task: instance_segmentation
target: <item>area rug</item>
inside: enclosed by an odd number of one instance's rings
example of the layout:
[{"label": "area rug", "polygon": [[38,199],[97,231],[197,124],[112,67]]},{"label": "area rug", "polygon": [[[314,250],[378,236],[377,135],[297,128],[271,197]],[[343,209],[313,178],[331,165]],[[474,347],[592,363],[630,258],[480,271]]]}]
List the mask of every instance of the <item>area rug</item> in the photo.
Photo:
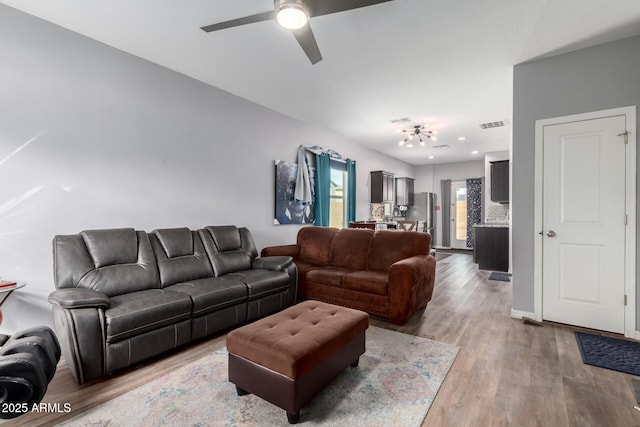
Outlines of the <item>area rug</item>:
[{"label": "area rug", "polygon": [[[429,408],[457,355],[458,347],[422,338],[371,326],[366,333],[366,351],[356,368],[348,368],[301,409],[300,424],[312,426],[420,426]],[[227,352],[224,348],[105,403],[59,425],[78,426],[282,426],[288,425],[285,411],[252,395],[237,396],[235,386],[227,381]]]},{"label": "area rug", "polygon": [[579,349],[584,363],[591,365],[634,375],[640,376],[640,343],[638,342],[576,331],[575,334]]},{"label": "area rug", "polygon": [[498,272],[492,272],[489,277],[489,280],[501,281],[510,282],[511,280],[511,275],[510,273]]}]

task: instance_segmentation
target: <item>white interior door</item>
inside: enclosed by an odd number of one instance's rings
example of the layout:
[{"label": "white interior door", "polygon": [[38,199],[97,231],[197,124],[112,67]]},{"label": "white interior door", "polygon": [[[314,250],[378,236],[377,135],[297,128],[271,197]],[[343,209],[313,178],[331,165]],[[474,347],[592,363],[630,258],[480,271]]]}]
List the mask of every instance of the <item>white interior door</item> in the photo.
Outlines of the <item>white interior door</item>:
[{"label": "white interior door", "polygon": [[465,182],[452,182],[451,187],[451,206],[450,213],[451,217],[450,238],[450,244],[452,248],[462,249],[466,249],[467,217],[467,191]]},{"label": "white interior door", "polygon": [[625,329],[625,256],[626,221],[626,151],[624,134],[626,129],[625,115],[543,126],[542,263],[542,316],[546,320],[614,332],[623,333]]}]

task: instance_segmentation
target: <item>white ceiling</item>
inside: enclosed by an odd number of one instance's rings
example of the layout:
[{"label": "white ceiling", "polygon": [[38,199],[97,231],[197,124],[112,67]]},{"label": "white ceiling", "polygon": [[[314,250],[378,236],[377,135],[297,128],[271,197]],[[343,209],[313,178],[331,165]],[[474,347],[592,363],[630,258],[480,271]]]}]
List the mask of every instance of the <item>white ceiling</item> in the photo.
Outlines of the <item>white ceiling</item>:
[{"label": "white ceiling", "polygon": [[[478,124],[503,120],[511,122],[513,65],[524,61],[640,34],[640,0],[397,0],[360,9],[313,18],[311,25],[324,59],[312,66],[292,35],[272,21],[252,24],[211,33],[200,31],[201,26],[271,10],[273,0],[1,0],[0,2],[311,124],[328,128],[358,143],[415,165],[482,159],[483,153],[509,149],[510,126],[482,131]],[[391,120],[408,117],[416,124],[429,123],[431,128],[439,131],[437,142],[409,149],[398,147],[399,130],[411,126],[392,125]],[[449,148],[434,149],[430,145],[443,145]],[[466,136],[466,142],[458,141],[458,136]]]}]

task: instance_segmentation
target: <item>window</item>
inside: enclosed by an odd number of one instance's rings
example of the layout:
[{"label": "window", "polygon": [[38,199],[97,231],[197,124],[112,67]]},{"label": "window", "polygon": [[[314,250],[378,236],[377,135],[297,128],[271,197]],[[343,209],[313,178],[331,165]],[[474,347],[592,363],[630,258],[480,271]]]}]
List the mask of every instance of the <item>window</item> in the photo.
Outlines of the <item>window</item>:
[{"label": "window", "polygon": [[338,227],[340,228],[345,226],[346,210],[345,212],[346,206],[345,191],[347,180],[347,172],[344,170],[334,168],[334,162],[332,162],[331,172],[330,193],[330,202],[329,211],[330,219],[329,226],[334,227]]}]

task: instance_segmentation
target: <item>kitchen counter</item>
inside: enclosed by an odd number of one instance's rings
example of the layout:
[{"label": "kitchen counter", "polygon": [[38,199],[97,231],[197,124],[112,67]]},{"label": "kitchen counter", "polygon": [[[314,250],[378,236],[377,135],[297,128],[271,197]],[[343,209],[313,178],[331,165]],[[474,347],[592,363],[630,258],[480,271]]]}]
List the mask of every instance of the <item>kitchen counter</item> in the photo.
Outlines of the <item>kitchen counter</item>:
[{"label": "kitchen counter", "polygon": [[473,227],[478,227],[497,228],[508,228],[511,226],[507,223],[477,223],[479,224],[474,224]]}]

